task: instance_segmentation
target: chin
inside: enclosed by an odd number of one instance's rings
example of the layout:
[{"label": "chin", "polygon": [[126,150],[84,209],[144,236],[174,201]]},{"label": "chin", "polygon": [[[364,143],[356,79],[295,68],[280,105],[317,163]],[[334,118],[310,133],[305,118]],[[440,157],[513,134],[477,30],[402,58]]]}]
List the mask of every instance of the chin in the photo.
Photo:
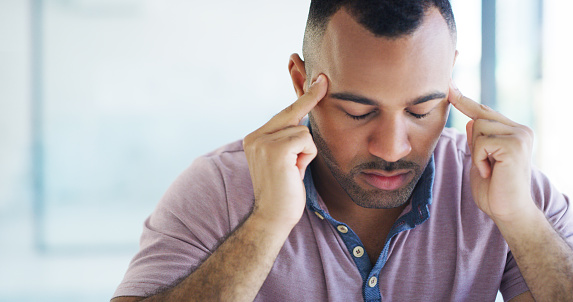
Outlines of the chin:
[{"label": "chin", "polygon": [[355,181],[353,185],[345,184],[342,186],[354,203],[364,208],[377,209],[390,209],[402,206],[410,200],[412,193],[421,175],[420,174],[403,187],[392,191],[385,191],[377,189],[373,190],[367,190],[359,186]]}]

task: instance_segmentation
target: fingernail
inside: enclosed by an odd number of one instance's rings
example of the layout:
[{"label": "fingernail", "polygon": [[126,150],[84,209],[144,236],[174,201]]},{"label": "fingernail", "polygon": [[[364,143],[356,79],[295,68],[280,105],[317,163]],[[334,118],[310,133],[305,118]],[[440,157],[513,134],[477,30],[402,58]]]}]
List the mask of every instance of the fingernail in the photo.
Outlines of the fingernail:
[{"label": "fingernail", "polygon": [[312,84],[312,85],[316,85],[314,84],[321,82],[323,77],[322,75],[319,75],[314,81]]}]

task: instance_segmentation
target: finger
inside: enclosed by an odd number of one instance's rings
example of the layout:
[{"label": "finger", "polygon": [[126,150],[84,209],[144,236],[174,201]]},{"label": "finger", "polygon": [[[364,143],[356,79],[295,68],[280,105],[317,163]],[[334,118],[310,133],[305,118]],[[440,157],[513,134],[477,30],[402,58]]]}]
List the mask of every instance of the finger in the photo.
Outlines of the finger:
[{"label": "finger", "polygon": [[308,127],[303,125],[299,125],[295,126],[288,126],[280,130],[270,134],[267,134],[269,142],[270,141],[281,141],[285,139],[286,138],[298,136],[309,135],[310,137],[310,131]]},{"label": "finger", "polygon": [[488,178],[491,174],[494,168],[494,165],[500,164],[511,165],[515,165],[519,158],[528,158],[523,156],[523,146],[520,142],[522,141],[520,136],[515,134],[510,134],[508,135],[500,135],[478,136],[474,139],[472,154],[472,160],[474,164],[478,169],[482,178]]},{"label": "finger", "polygon": [[511,126],[492,120],[481,119],[473,120],[473,130],[476,135],[509,135],[513,134],[518,131],[516,127]]},{"label": "finger", "polygon": [[514,126],[519,124],[512,121],[500,113],[496,111],[485,105],[477,103],[471,99],[464,96],[457,88],[452,80],[450,84],[448,96],[448,101],[457,109],[462,113],[467,116],[473,120],[480,119],[484,119],[497,121],[505,124]]},{"label": "finger", "polygon": [[284,109],[276,115],[263,127],[267,133],[277,131],[285,127],[298,125],[303,118],[323,99],[326,94],[328,86],[326,77],[322,74],[317,77],[317,78],[303,95],[292,104]]},{"label": "finger", "polygon": [[472,150],[473,134],[473,128],[474,120],[470,120],[466,125],[467,141],[470,150]]},{"label": "finger", "polygon": [[498,152],[501,148],[498,143],[499,141],[491,137],[482,136],[478,136],[473,142],[473,149],[471,150],[472,156],[472,161],[474,165],[478,170],[481,177],[485,179],[489,177],[493,169],[494,161],[492,155]]},{"label": "finger", "polygon": [[317,151],[316,145],[314,143],[308,127],[304,126],[292,126],[270,134],[265,135],[264,140],[273,144],[275,148],[271,152],[282,158],[291,158],[294,160],[288,165],[292,164],[296,165],[302,178],[304,177],[304,173],[309,163],[316,157]]},{"label": "finger", "polygon": [[477,137],[482,136],[490,137],[494,136],[507,135],[511,135],[518,131],[515,127],[504,124],[496,121],[481,119],[476,119],[478,120],[473,120],[468,123],[469,125],[471,122],[471,128],[468,132],[468,137],[471,141],[473,145],[473,143]]},{"label": "finger", "polygon": [[297,166],[302,179],[304,179],[305,171],[308,166],[316,156],[317,154],[317,150],[315,145],[314,142],[311,144],[307,144],[304,146],[308,148],[306,148],[298,155]]}]

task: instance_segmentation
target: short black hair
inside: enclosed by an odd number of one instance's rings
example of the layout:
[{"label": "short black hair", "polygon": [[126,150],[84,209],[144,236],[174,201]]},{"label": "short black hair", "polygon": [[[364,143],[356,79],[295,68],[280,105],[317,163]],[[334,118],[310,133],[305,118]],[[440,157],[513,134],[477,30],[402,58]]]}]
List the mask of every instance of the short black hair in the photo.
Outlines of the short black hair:
[{"label": "short black hair", "polygon": [[449,0],[312,0],[310,6],[303,44],[303,56],[306,61],[311,60],[311,49],[314,43],[320,41],[332,16],[342,8],[345,8],[354,19],[377,37],[398,38],[412,33],[420,26],[427,10],[434,7],[438,9],[446,22],[454,39],[456,36],[456,27],[451,5]]}]

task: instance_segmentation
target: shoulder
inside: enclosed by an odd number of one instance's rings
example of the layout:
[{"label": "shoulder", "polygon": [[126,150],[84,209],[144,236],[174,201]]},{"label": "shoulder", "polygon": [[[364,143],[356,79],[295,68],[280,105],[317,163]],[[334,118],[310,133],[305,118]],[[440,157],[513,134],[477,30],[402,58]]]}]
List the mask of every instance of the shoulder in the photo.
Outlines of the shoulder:
[{"label": "shoulder", "polygon": [[467,141],[466,133],[461,133],[457,130],[453,128],[444,128],[439,138],[434,151],[435,163],[438,170],[444,169],[448,170],[455,169],[464,169],[471,161],[471,153]]},{"label": "shoulder", "polygon": [[550,181],[548,177],[536,168],[532,168],[531,195],[538,207],[545,215],[554,228],[567,240],[570,245],[573,245],[573,208],[571,204],[572,202],[568,196],[560,192]]},{"label": "shoulder", "polygon": [[444,128],[439,138],[438,142],[436,146],[436,150],[446,150],[458,152],[464,155],[470,155],[470,151],[467,142],[467,137],[465,133],[460,133],[457,129],[453,128]]},{"label": "shoulder", "polygon": [[243,144],[243,140],[241,139],[222,146],[210,152],[209,152],[202,156],[202,157],[213,158],[232,155],[237,155],[244,154]]},{"label": "shoulder", "polygon": [[139,252],[132,261],[123,281],[114,295],[142,296],[147,292],[152,292],[163,287],[167,287],[196,267],[214,251],[220,240],[230,233],[250,211],[253,203],[252,190],[250,183],[250,176],[242,148],[242,141],[236,141],[199,157],[179,175],[167,190],[148,219],[144,223]]},{"label": "shoulder", "polygon": [[242,144],[242,140],[239,140],[222,146],[195,159],[192,165],[188,169],[189,172],[198,169],[212,169],[233,168],[237,168],[241,169],[248,168]]},{"label": "shoulder", "polygon": [[238,140],[218,148],[195,159],[193,162],[178,178],[191,185],[198,183],[206,185],[212,188],[218,185],[223,186],[228,182],[244,181],[244,176],[248,176],[248,166],[242,144],[242,140]]},{"label": "shoulder", "polygon": [[[213,189],[223,190],[226,197],[235,200],[252,199],[252,184],[247,160],[244,152],[242,139],[223,146],[196,159],[189,169],[185,172],[196,178],[201,182],[207,182],[207,186]],[[207,172],[208,175],[203,175],[202,171]],[[209,175],[209,178],[204,177]]]},{"label": "shoulder", "polygon": [[185,213],[186,218],[205,215],[213,217],[214,213],[224,216],[231,228],[241,220],[250,210],[254,200],[249,170],[242,146],[242,140],[238,140],[210,152],[195,159],[191,165],[183,171],[171,185],[159,203],[158,208],[164,207],[175,213]]}]

